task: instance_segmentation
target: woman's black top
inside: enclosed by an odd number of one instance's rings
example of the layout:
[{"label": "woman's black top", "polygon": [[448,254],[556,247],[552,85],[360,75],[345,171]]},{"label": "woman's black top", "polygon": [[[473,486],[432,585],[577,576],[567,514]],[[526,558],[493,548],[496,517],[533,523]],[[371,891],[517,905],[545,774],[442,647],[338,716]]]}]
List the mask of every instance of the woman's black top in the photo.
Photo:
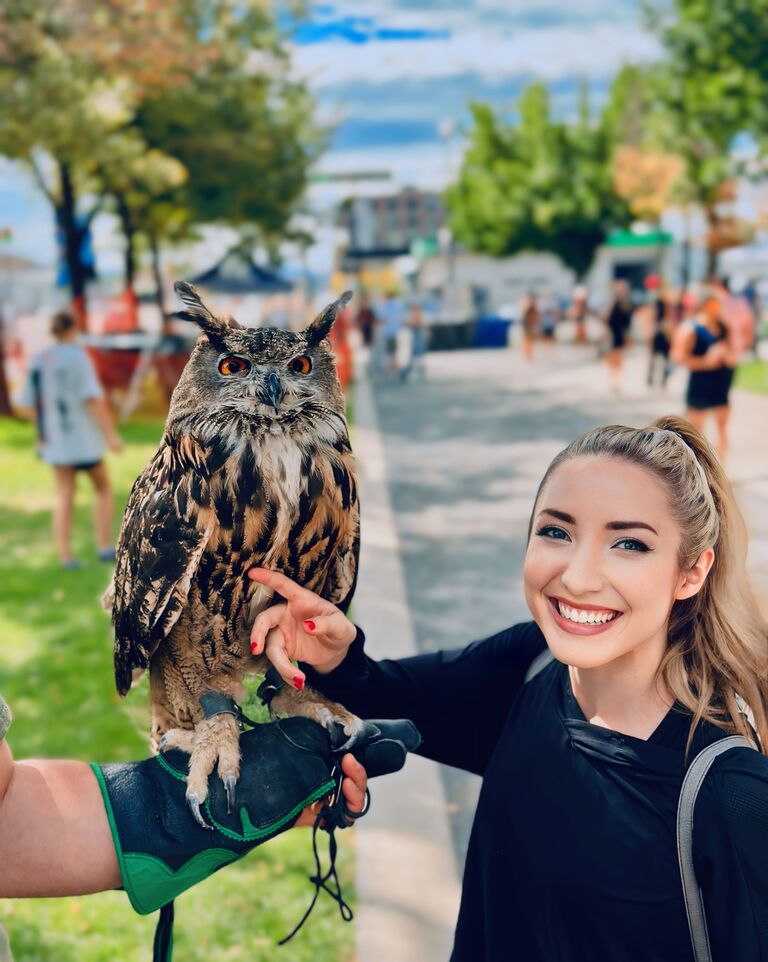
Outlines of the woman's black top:
[{"label": "woman's black top", "polygon": [[[410,717],[424,736],[420,754],[484,776],[467,856],[452,962],[689,962],[693,959],[676,855],[675,822],[691,716],[682,708],[672,708],[646,742],[588,723],[572,695],[567,667],[555,661],[525,685],[523,679],[532,660],[546,645],[536,623],[524,623],[460,650],[426,654],[396,661],[373,661],[364,654],[361,633],[340,668],[322,677],[304,665],[311,684],[364,717]],[[704,895],[714,962],[768,962],[768,758],[749,748],[735,748],[718,757],[706,778],[695,808],[694,853],[697,876]],[[726,733],[704,722],[698,727],[690,757]]]},{"label": "woman's black top", "polygon": [[[686,397],[686,403],[689,408],[703,410],[727,405],[729,401],[729,394],[734,372],[732,368],[723,365],[713,370],[694,371],[690,373]],[[704,325],[696,323],[693,328],[695,336],[694,343],[691,353],[693,357],[703,357],[713,345],[726,338],[727,334],[724,325],[720,324],[718,332],[714,333]]]}]

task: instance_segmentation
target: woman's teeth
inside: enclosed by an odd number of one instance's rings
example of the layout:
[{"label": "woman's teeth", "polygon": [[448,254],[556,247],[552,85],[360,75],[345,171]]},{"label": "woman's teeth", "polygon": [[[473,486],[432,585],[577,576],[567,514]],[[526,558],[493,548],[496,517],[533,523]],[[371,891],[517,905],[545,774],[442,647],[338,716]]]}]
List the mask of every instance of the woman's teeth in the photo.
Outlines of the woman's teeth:
[{"label": "woman's teeth", "polygon": [[617,611],[587,611],[580,609],[572,608],[559,601],[557,603],[558,610],[561,616],[573,622],[583,624],[602,624],[612,620],[617,616]]}]

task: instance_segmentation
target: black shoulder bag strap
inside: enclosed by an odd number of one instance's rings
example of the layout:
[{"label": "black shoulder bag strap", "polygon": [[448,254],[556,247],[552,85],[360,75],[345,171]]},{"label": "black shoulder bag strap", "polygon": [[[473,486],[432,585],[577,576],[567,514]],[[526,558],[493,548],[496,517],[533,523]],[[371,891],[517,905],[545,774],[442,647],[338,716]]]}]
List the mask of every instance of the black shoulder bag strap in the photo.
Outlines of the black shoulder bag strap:
[{"label": "black shoulder bag strap", "polygon": [[695,874],[693,854],[693,817],[697,796],[707,774],[717,757],[732,748],[743,747],[754,749],[754,745],[744,736],[734,735],[714,742],[701,751],[692,762],[684,779],[679,800],[677,816],[677,850],[687,916],[695,962],[712,962],[703,898]]}]

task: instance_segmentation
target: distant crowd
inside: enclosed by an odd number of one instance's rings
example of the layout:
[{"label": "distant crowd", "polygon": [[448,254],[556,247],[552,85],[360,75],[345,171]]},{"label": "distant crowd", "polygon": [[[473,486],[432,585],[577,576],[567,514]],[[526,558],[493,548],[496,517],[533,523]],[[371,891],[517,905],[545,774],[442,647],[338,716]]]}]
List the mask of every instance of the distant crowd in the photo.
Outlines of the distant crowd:
[{"label": "distant crowd", "polygon": [[[621,393],[625,350],[636,339],[648,344],[647,384],[663,390],[675,365],[683,366],[689,372],[686,399],[687,418],[701,430],[711,414],[716,426],[718,452],[724,458],[728,447],[729,395],[736,368],[748,354],[757,357],[759,303],[756,287],[751,282],[735,293],[726,279],[717,279],[684,291],[666,290],[656,275],[646,277],[642,293],[632,290],[627,280],[615,280],[609,302],[601,309],[594,308],[586,286],[576,286],[568,304],[562,304],[550,293],[529,292],[522,300],[513,325],[514,338],[526,360],[533,361],[537,346],[558,340],[581,345],[592,344],[605,359],[613,392]],[[426,322],[422,306],[391,291],[374,302],[363,293],[358,300],[356,325],[369,352],[369,373],[372,379],[403,382],[425,373],[424,358],[433,326]]]}]

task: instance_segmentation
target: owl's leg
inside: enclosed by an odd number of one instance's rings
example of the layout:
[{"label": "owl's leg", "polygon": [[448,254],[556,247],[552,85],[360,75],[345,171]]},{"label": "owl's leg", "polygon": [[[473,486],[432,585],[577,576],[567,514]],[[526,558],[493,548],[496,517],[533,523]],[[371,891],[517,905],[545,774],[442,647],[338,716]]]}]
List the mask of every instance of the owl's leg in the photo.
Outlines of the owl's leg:
[{"label": "owl's leg", "polygon": [[208,797],[208,779],[215,766],[226,790],[228,807],[234,806],[234,791],[240,772],[239,723],[232,714],[218,714],[200,721],[194,730],[189,762],[186,795],[189,806],[198,823],[209,829],[200,812],[200,807]]},{"label": "owl's leg", "polygon": [[350,747],[363,730],[364,722],[341,705],[330,700],[314,689],[308,688],[300,692],[285,685],[273,696],[270,705],[270,711],[273,715],[309,717],[327,729],[333,738],[336,725],[340,725],[348,739],[340,748],[345,749]]},{"label": "owl's leg", "polygon": [[163,752],[178,749],[191,754],[194,745],[195,731],[190,729],[172,728],[164,732],[160,738],[159,743],[159,751]]}]

